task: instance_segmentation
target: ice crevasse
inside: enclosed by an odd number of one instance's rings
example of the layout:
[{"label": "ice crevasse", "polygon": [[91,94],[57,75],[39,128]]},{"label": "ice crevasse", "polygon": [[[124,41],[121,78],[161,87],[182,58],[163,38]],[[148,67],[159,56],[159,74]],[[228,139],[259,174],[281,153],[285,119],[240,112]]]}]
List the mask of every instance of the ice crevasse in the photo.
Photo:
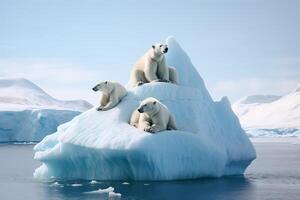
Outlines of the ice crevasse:
[{"label": "ice crevasse", "polygon": [[[122,100],[118,106],[108,111],[99,112],[93,108],[76,117],[69,122],[59,126],[57,132],[47,136],[34,147],[36,159],[42,162],[41,166],[35,170],[34,177],[42,179],[52,178],[61,179],[86,179],[109,180],[164,180],[187,179],[206,177],[218,177],[226,175],[234,175],[243,174],[248,165],[255,159],[256,154],[252,144],[241,127],[238,119],[232,111],[228,100],[225,96],[221,101],[214,102],[210,96],[202,79],[186,54],[174,38],[170,37],[166,40],[170,50],[166,55],[167,62],[170,66],[174,66],[178,72],[180,84],[176,85],[168,83],[152,83],[129,89],[128,95]],[[147,133],[130,126],[128,122],[133,111],[145,97],[155,97],[168,107],[175,118],[178,130],[164,131],[154,134]]]}]

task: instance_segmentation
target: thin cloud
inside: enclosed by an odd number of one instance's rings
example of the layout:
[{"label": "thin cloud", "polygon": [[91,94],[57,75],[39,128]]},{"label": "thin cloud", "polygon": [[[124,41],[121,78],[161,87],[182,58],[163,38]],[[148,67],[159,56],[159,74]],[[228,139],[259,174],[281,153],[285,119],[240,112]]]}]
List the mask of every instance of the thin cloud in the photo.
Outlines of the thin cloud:
[{"label": "thin cloud", "polygon": [[67,81],[78,82],[90,80],[97,79],[97,73],[90,70],[87,70],[83,67],[76,64],[61,61],[31,60],[23,60],[19,61],[7,60],[0,60],[0,74],[3,76],[7,76],[22,77],[27,78],[31,80],[44,80],[42,79],[54,80],[57,82],[65,82]]},{"label": "thin cloud", "polygon": [[228,96],[231,101],[234,102],[242,97],[257,94],[282,95],[288,94],[290,92],[294,91],[297,86],[300,82],[300,57],[277,57],[279,58],[266,59],[266,64],[269,66],[273,66],[273,68],[270,68],[268,73],[262,74],[257,74],[257,77],[239,77],[234,79],[226,80],[221,80],[216,83],[210,87],[210,91],[215,99],[219,99],[223,96]]},{"label": "thin cloud", "polygon": [[245,78],[247,79],[229,80],[225,80],[217,82],[211,89],[214,98],[219,99],[223,96],[228,96],[233,103],[240,98],[245,96],[257,94],[281,95],[285,95],[292,91],[296,88],[300,81],[299,79],[294,79],[288,80],[284,79],[280,80],[271,79],[257,78]]},{"label": "thin cloud", "polygon": [[2,59],[0,62],[0,76],[13,77],[20,77],[28,79],[32,81],[42,88],[48,93],[52,96],[59,99],[69,100],[74,99],[83,99],[93,103],[97,101],[97,96],[92,92],[90,88],[99,80],[104,79],[99,71],[92,70],[87,68],[87,67],[72,63],[62,61],[44,60],[35,59],[35,60],[7,60]]}]

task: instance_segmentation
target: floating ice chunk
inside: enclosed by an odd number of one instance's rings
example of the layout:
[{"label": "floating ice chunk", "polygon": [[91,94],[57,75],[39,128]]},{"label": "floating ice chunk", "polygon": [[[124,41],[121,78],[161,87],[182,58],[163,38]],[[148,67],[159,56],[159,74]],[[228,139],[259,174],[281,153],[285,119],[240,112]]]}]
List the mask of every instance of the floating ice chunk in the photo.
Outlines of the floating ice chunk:
[{"label": "floating ice chunk", "polygon": [[14,145],[28,145],[37,144],[37,142],[13,142]]},{"label": "floating ice chunk", "polygon": [[114,191],[114,188],[112,187],[107,187],[109,188],[94,190],[96,191],[84,192],[86,194],[100,194],[112,192]]},{"label": "floating ice chunk", "polygon": [[109,193],[109,200],[120,200],[121,198],[121,194],[120,193],[110,192]]},{"label": "floating ice chunk", "polygon": [[83,185],[81,184],[74,183],[76,184],[71,184],[72,187],[79,187]]},{"label": "floating ice chunk", "polygon": [[98,182],[94,180],[90,181],[90,184],[97,184]]},{"label": "floating ice chunk", "polygon": [[50,185],[52,186],[60,186],[62,184],[57,183],[59,182],[55,182]]}]

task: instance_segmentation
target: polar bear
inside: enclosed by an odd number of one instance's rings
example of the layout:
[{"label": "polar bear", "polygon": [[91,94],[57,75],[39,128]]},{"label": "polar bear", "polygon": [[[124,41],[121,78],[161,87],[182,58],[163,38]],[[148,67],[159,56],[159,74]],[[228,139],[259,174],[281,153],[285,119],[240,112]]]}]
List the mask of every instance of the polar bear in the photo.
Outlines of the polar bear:
[{"label": "polar bear", "polygon": [[122,99],[124,97],[127,95],[127,90],[120,84],[116,82],[108,81],[103,81],[105,82],[101,82],[91,89],[93,89],[93,91],[101,91],[102,93],[102,97],[100,102],[100,106],[96,109],[99,111],[105,111],[110,109],[116,106]]},{"label": "polar bear", "polygon": [[178,79],[176,69],[173,67],[168,67],[166,63],[165,55],[164,54],[168,52],[168,46],[165,44],[155,44],[157,45],[152,45],[152,47],[147,51],[145,55],[140,58],[134,66],[132,71],[131,74],[130,83],[132,87],[138,86],[144,84],[144,83],[155,82],[170,82],[176,84],[178,84]]},{"label": "polar bear", "polygon": [[149,97],[142,101],[140,105],[132,114],[130,121],[130,125],[147,132],[154,133],[165,130],[177,130],[176,126],[175,121],[173,117],[166,106],[153,97]]}]

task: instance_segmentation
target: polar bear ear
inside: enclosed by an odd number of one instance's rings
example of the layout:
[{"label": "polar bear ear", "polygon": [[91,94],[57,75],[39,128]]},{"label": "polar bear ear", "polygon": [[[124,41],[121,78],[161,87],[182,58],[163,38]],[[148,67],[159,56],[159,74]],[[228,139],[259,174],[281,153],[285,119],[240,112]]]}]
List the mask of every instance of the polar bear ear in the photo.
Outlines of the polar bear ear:
[{"label": "polar bear ear", "polygon": [[152,45],[152,48],[155,49],[155,45]]}]

